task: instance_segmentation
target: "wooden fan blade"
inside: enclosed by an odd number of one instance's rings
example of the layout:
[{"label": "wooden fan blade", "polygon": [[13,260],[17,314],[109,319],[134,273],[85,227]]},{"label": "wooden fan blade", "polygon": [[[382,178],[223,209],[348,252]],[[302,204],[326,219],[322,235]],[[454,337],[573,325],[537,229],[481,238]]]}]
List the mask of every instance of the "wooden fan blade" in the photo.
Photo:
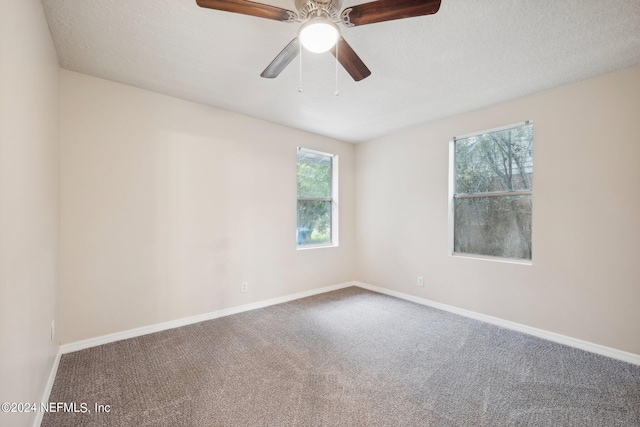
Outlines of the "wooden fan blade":
[{"label": "wooden fan blade", "polygon": [[344,23],[349,26],[356,26],[374,23],[434,14],[440,9],[441,0],[379,0],[358,5],[345,9],[342,13],[342,18]]},{"label": "wooden fan blade", "polygon": [[300,49],[299,42],[298,38],[294,38],[276,57],[267,67],[261,74],[261,77],[268,78],[273,78],[277,77],[298,54]]},{"label": "wooden fan blade", "polygon": [[[338,53],[337,59],[340,63],[355,81],[359,81],[369,76],[371,72],[347,42],[342,38],[339,39],[337,47]],[[336,47],[334,46],[331,50],[332,54],[336,57]]]},{"label": "wooden fan blade", "polygon": [[254,16],[286,22],[293,22],[297,15],[291,11],[277,7],[260,3],[253,2],[248,0],[195,0],[200,7]]}]

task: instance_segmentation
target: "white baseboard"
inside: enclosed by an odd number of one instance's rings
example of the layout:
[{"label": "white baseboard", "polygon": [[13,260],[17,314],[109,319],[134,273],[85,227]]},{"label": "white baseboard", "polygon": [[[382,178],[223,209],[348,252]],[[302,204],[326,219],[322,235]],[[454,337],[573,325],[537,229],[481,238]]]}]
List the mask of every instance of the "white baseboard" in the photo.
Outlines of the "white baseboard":
[{"label": "white baseboard", "polygon": [[354,285],[366,289],[413,302],[445,311],[484,322],[520,332],[555,342],[608,357],[637,365],[640,365],[640,355],[635,354],[589,342],[521,324],[475,312],[407,294],[391,290],[381,287],[360,282],[354,282]]},{"label": "white baseboard", "polygon": [[[42,403],[48,403],[49,399],[55,379],[57,372],[62,353],[59,348],[54,360],[44,391],[42,397],[40,401]],[[33,427],[39,427],[41,424],[44,415],[44,411],[38,410],[36,412],[36,416],[34,420]]]},{"label": "white baseboard", "polygon": [[52,376],[47,384],[48,390],[46,394],[47,400],[51,389],[61,354],[69,353],[117,341],[175,328],[217,318],[252,310],[349,287],[354,286],[406,300],[484,322],[520,332],[590,352],[634,364],[640,365],[640,355],[635,354],[589,342],[548,331],[460,308],[361,282],[353,281],[289,295],[203,314],[147,326],[111,334],[62,345],[52,371]]},{"label": "white baseboard", "polygon": [[352,286],[356,286],[356,282],[347,282],[339,284],[320,288],[280,297],[239,306],[170,321],[142,327],[70,343],[61,345],[61,353],[65,354],[101,345],[117,341],[175,328],[243,312],[253,310],[319,294],[341,289]]}]

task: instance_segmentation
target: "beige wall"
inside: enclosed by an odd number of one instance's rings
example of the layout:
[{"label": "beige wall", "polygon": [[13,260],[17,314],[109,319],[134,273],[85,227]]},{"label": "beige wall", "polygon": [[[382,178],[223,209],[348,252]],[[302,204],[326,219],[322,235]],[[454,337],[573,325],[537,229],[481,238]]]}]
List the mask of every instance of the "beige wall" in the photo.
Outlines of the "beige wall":
[{"label": "beige wall", "polygon": [[[640,354],[640,166],[640,66],[400,132],[378,140],[358,145],[356,150],[357,278],[364,282],[595,343]],[[527,120],[534,120],[533,266],[448,256],[448,143],[452,137]],[[425,277],[424,289],[415,285],[419,274]]]},{"label": "beige wall", "polygon": [[[61,77],[62,187],[61,309],[63,344],[75,341],[272,298],[352,280],[354,264],[354,145],[96,78],[64,70]],[[296,207],[296,146],[339,154],[340,176],[340,247],[297,251],[295,241]],[[240,293],[241,281],[249,282],[249,292]]]},{"label": "beige wall", "polygon": [[[640,353],[637,329],[640,319],[636,304],[640,297],[640,270],[635,260],[640,239],[640,173],[634,162],[638,156],[640,69],[636,67],[412,129],[354,147],[348,144],[72,72],[62,71],[62,213],[62,340],[66,343],[347,281],[353,277],[352,266],[356,255],[358,280],[630,352]],[[453,136],[527,120],[535,122],[534,264],[530,266],[451,257],[447,255],[447,207],[448,141]],[[300,145],[341,155],[341,247],[297,252],[293,240],[295,217],[295,146]],[[250,283],[249,293],[238,292],[242,280]],[[416,276],[425,276],[425,288],[416,287]],[[353,194],[353,170],[357,170],[357,194]],[[359,219],[354,222],[353,197]],[[358,239],[354,248],[354,223]]]},{"label": "beige wall", "polygon": [[[59,72],[56,54],[40,2],[36,0],[1,0],[0,5],[0,300],[0,402],[40,402],[59,344],[50,338],[50,324],[56,317],[58,274],[59,196]],[[0,414],[0,426],[22,426],[31,424],[35,414]]]}]

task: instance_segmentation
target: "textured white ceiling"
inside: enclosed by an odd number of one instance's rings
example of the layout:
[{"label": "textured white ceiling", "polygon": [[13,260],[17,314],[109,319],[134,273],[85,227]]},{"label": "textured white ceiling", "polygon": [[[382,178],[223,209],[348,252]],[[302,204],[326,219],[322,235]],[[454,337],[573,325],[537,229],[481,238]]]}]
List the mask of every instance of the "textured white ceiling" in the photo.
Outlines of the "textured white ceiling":
[{"label": "textured white ceiling", "polygon": [[[200,8],[194,0],[42,0],[61,63],[64,68],[228,110],[347,141],[358,143],[387,133],[640,63],[640,0],[442,0],[440,11],[434,15],[350,28],[341,26],[342,34],[372,71],[371,77],[355,83],[341,67],[338,74],[340,95],[335,97],[335,62],[331,54],[303,53],[303,92],[299,94],[299,63],[296,58],[275,80],[263,79],[258,75],[296,34],[298,25]],[[264,2],[295,11],[293,0],[268,0]],[[345,0],[343,7],[365,1]]]}]

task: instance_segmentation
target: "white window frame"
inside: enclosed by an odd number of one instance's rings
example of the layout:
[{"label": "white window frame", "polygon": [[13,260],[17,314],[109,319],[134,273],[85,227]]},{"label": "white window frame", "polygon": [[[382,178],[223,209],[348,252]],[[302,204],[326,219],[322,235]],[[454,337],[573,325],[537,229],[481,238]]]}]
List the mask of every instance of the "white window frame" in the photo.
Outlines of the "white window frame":
[{"label": "white window frame", "polygon": [[[456,196],[455,189],[455,178],[456,174],[455,165],[455,144],[456,140],[512,129],[526,125],[533,124],[533,120],[526,120],[526,121],[467,134],[453,137],[449,142],[449,168],[448,191],[448,255],[454,257],[482,260],[495,261],[514,264],[529,265],[533,265],[533,254],[531,260],[499,257],[493,256],[455,252],[455,244],[454,240],[455,232],[455,200]],[[502,196],[509,195],[529,195],[533,198],[533,184],[532,190],[508,192],[480,193],[469,195],[463,195],[463,197]],[[533,225],[532,227],[532,242],[533,240]]]},{"label": "white window frame", "polygon": [[[296,154],[296,216],[296,250],[302,250],[339,247],[339,221],[338,208],[339,182],[338,178],[339,164],[339,155],[315,150],[302,147],[297,147]],[[297,155],[299,151],[330,157],[331,159],[331,198],[311,198],[299,197],[297,193]],[[300,246],[297,242],[297,204],[299,200],[315,200],[331,202],[331,216],[330,220],[331,234],[331,241],[327,243]]]}]

